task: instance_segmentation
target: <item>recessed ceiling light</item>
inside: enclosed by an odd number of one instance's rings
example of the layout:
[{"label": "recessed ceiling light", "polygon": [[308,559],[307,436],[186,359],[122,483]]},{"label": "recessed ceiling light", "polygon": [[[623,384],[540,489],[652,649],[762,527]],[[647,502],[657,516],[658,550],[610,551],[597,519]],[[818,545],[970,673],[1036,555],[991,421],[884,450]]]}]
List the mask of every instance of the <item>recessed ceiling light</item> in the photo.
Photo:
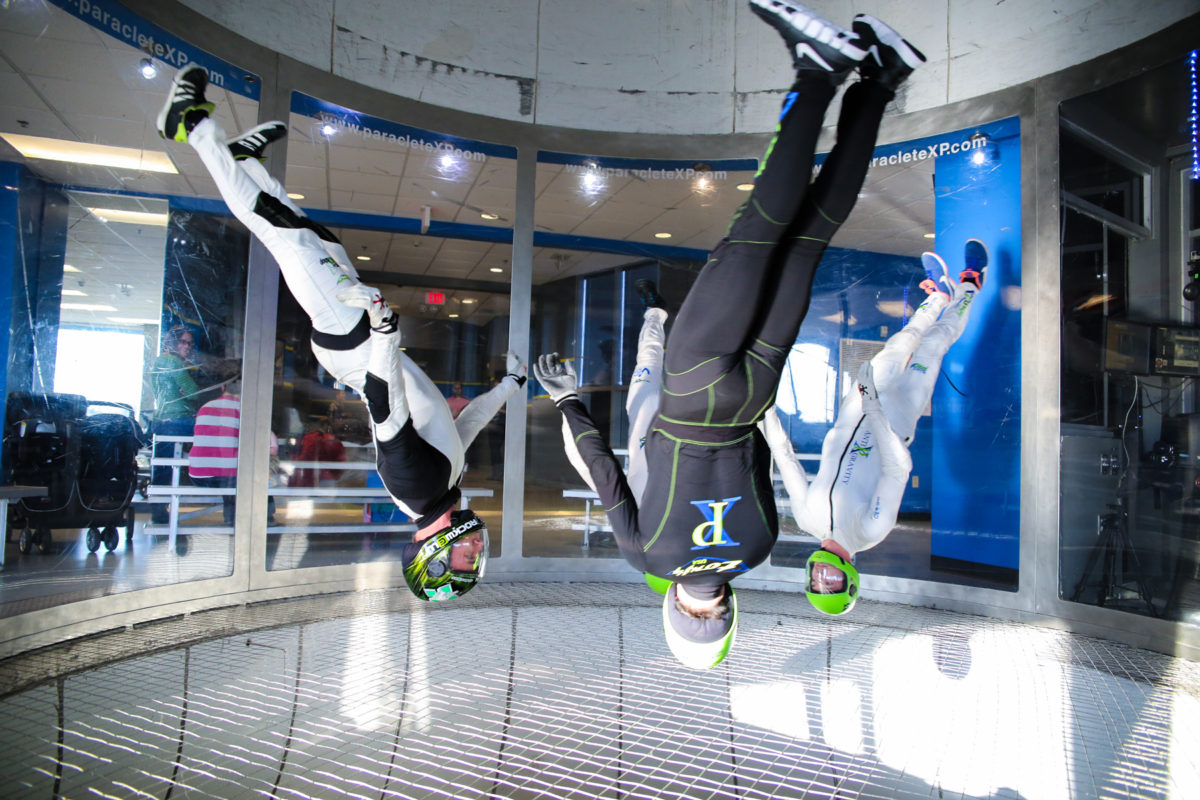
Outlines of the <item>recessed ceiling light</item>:
[{"label": "recessed ceiling light", "polygon": [[117,209],[93,208],[85,208],[102,221],[109,223],[120,223],[137,224],[161,227],[166,227],[168,223],[168,213],[147,212]]},{"label": "recessed ceiling light", "polygon": [[4,139],[26,158],[48,160],[133,170],[177,174],[177,170],[166,153],[152,150],[83,143],[50,138],[8,133],[1,133],[0,138]]},{"label": "recessed ceiling light", "polygon": [[455,318],[459,318],[459,314],[455,313],[448,314],[448,318],[454,319]]},{"label": "recessed ceiling light", "polygon": [[103,304],[71,303],[62,303],[60,306],[61,309],[95,311],[116,311],[117,309],[111,305]]},{"label": "recessed ceiling light", "polygon": [[82,272],[80,270],[72,265],[68,264],[64,264],[63,268],[63,272],[76,273]]},{"label": "recessed ceiling light", "polygon": [[654,237],[660,239],[667,239],[671,238],[672,234],[667,232],[659,232],[654,234]]},{"label": "recessed ceiling light", "polygon": [[922,236],[927,239],[932,239],[936,238],[936,234],[932,233],[927,233]]},{"label": "recessed ceiling light", "polygon": [[83,297],[88,296],[85,292],[75,289],[63,289],[61,293],[64,296],[70,296]]},{"label": "recessed ceiling light", "polygon": [[736,186],[739,191],[751,191],[754,187],[754,183],[743,183]]},{"label": "recessed ceiling light", "polygon": [[360,256],[356,256],[356,260],[367,262],[367,261],[371,261],[371,257],[366,255],[358,255]]},{"label": "recessed ceiling light", "polygon": [[488,212],[484,212],[480,215],[482,219],[489,220],[495,220],[499,219],[499,215],[492,213]]},{"label": "recessed ceiling light", "polygon": [[106,319],[115,322],[129,324],[157,325],[161,322],[157,319],[122,317],[113,317],[111,316]]},{"label": "recessed ceiling light", "polygon": [[460,301],[464,304],[473,304],[478,301],[474,298],[464,298]]},{"label": "recessed ceiling light", "polygon": [[142,58],[139,63],[139,70],[142,77],[148,80],[153,79],[157,74],[157,69],[150,58]]},{"label": "recessed ceiling light", "polygon": [[499,267],[492,267],[489,271],[493,273],[503,273],[503,269]]},{"label": "recessed ceiling light", "polygon": [[295,192],[288,192],[287,197],[294,200],[301,200],[305,199],[305,195],[301,193]]}]

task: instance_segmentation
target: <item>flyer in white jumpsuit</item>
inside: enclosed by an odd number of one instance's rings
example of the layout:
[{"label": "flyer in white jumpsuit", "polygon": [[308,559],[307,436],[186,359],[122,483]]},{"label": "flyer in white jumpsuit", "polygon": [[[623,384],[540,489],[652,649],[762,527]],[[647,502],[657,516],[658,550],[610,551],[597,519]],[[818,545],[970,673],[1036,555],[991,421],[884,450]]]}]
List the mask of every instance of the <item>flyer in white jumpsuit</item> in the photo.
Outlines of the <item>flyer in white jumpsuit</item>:
[{"label": "flyer in white jumpsuit", "polygon": [[[368,371],[388,384],[392,414],[384,421],[371,420],[377,443],[388,441],[410,418],[418,435],[450,461],[447,490],[455,486],[462,475],[466,448],[521,384],[510,375],[488,392],[474,398],[455,420],[441,392],[421,369],[399,349],[399,335],[374,332],[363,337],[365,310],[340,302],[336,296],[348,286],[359,283],[358,275],[340,242],[323,239],[312,228],[296,223],[306,215],[287,197],[286,191],[256,159],[235,160],[226,145],[226,134],[212,118],[200,121],[188,135],[188,143],[200,156],[231,212],[261,241],[274,258],[291,293],[312,320],[314,337],[326,342],[345,340],[344,350],[311,343],[316,359],[333,377],[363,395]],[[394,496],[395,503],[413,518],[421,515],[410,506],[414,499]]]}]

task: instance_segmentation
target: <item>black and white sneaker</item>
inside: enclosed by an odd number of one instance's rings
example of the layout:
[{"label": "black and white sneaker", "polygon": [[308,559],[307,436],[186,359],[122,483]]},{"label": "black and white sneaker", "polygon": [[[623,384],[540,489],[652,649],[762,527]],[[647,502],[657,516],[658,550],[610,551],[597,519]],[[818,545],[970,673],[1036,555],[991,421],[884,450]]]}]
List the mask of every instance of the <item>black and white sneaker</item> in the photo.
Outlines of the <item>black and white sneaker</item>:
[{"label": "black and white sneaker", "polygon": [[866,56],[858,66],[860,73],[894,92],[918,66],[926,61],[925,56],[889,26],[871,15],[858,14],[852,24],[857,46],[866,52]]},{"label": "black and white sneaker", "polygon": [[648,279],[640,279],[635,282],[635,288],[643,307],[644,311],[651,308],[666,309],[666,301],[658,291],[655,283]]},{"label": "black and white sneaker", "polygon": [[157,126],[159,134],[164,138],[186,143],[189,132],[213,111],[215,105],[206,101],[204,93],[208,83],[207,69],[194,63],[184,66],[174,77],[169,97],[157,117]]},{"label": "black and white sneaker", "polygon": [[279,121],[274,121],[262,124],[228,140],[227,145],[235,160],[255,159],[262,161],[266,146],[286,136],[288,128],[286,123]]},{"label": "black and white sneaker", "polygon": [[860,63],[867,53],[858,46],[852,33],[818,16],[808,8],[788,0],[750,0],[751,10],[780,33],[792,54],[796,70],[819,70],[837,76],[843,76]]}]

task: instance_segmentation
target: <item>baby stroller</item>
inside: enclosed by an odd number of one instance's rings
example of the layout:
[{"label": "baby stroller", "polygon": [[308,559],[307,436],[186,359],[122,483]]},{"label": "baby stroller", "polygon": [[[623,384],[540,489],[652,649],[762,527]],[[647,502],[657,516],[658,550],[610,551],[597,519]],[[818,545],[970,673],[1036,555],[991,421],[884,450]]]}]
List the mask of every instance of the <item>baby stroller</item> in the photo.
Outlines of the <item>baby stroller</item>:
[{"label": "baby stroller", "polygon": [[[102,543],[110,552],[119,544],[118,525],[125,527],[128,539],[134,532],[134,514],[131,503],[137,483],[136,455],[145,438],[130,406],[102,401],[89,401],[81,395],[18,393],[8,395],[4,443],[10,482],[48,487],[45,497],[25,498],[9,506],[12,527],[22,527],[18,545],[23,555],[35,547],[42,553],[48,552],[52,543],[50,531],[52,527],[87,527],[86,545],[94,553]],[[118,408],[122,413],[86,414],[90,407]]]}]

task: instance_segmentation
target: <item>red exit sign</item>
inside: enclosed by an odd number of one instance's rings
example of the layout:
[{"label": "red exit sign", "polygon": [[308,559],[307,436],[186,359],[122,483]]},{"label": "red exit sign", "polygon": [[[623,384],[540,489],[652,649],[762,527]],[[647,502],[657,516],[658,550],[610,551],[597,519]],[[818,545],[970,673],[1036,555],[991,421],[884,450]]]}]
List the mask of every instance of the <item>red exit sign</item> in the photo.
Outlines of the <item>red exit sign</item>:
[{"label": "red exit sign", "polygon": [[443,292],[429,291],[426,297],[426,303],[432,305],[444,305],[445,301],[445,295]]}]

